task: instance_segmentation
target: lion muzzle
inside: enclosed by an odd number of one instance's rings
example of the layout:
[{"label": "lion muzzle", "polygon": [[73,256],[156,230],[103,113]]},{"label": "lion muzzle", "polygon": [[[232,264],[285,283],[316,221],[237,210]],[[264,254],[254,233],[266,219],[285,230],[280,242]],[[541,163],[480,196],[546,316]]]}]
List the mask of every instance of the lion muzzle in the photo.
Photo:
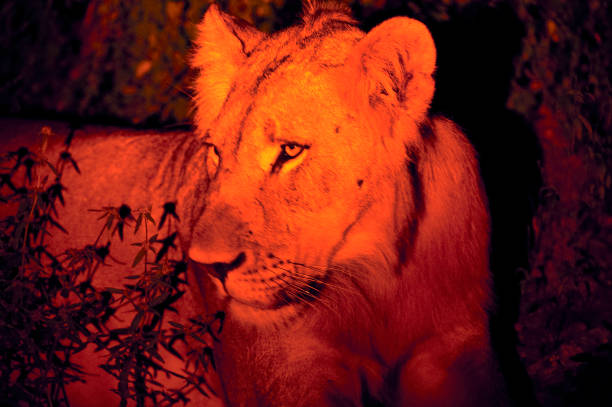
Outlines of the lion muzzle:
[{"label": "lion muzzle", "polygon": [[222,262],[202,263],[195,260],[191,259],[191,261],[198,269],[203,270],[212,276],[220,280],[224,284],[228,273],[233,270],[239,268],[246,260],[246,255],[244,252],[240,252],[231,262]]}]

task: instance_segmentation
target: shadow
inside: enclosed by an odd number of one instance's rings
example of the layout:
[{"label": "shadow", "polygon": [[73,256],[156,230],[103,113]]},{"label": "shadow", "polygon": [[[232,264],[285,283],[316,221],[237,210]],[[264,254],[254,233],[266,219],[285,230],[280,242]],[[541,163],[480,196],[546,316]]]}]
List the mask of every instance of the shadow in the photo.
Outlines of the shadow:
[{"label": "shadow", "polygon": [[[447,22],[423,21],[432,32],[438,52],[436,79],[436,91],[432,105],[432,112],[452,119],[463,129],[478,152],[482,174],[489,201],[492,220],[491,263],[497,302],[495,311],[491,316],[491,329],[492,339],[513,403],[518,406],[538,406],[533,393],[531,382],[517,354],[517,336],[514,328],[519,312],[521,269],[528,269],[529,226],[536,208],[541,179],[538,163],[542,154],[535,133],[523,117],[506,107],[511,82],[514,78],[514,59],[521,49],[521,40],[524,34],[522,24],[509,4],[503,3],[493,8],[476,4],[449,11],[450,17]],[[362,28],[368,30],[388,18],[399,15],[415,15],[405,6],[401,6],[364,16]]]},{"label": "shadow", "polygon": [[461,14],[445,23],[430,26],[438,48],[437,90],[431,109],[451,118],[463,128],[478,152],[482,174],[489,201],[492,223],[491,250],[491,266],[497,298],[497,308],[491,319],[492,340],[514,404],[522,406],[537,405],[531,387],[531,382],[517,354],[517,337],[514,327],[519,313],[521,269],[528,269],[529,227],[536,208],[541,179],[538,163],[541,153],[535,133],[523,117],[505,107],[514,74],[514,58],[520,50],[523,27],[509,4],[502,4],[495,8],[466,7]]}]

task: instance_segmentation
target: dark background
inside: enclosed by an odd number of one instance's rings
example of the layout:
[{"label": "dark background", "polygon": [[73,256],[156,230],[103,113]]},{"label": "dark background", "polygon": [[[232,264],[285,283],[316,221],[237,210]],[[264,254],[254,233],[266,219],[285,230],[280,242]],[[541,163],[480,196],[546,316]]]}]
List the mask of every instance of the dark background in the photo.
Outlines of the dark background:
[{"label": "dark background", "polygon": [[[572,406],[612,406],[612,247],[611,141],[612,117],[610,59],[612,9],[608,1],[532,0],[442,0],[438,1],[348,0],[364,31],[395,15],[408,15],[428,24],[438,48],[437,88],[431,110],[457,121],[478,150],[493,221],[492,260],[498,309],[492,317],[493,339],[512,394],[519,405]],[[130,0],[5,0],[0,8],[0,115],[155,128],[189,125],[192,113],[190,101],[192,74],[186,63],[196,26],[210,2],[203,0],[164,0],[153,2]],[[246,19],[268,33],[294,23],[301,9],[300,2],[287,0],[227,0],[219,2],[226,11]]]}]

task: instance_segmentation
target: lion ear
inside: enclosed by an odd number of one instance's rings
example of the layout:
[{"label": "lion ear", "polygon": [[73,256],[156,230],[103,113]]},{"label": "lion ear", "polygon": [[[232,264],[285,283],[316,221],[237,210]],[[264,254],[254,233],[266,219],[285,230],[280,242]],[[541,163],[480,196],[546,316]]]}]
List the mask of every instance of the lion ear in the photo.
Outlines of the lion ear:
[{"label": "lion ear", "polygon": [[243,64],[253,48],[265,34],[259,31],[244,21],[222,12],[216,4],[211,4],[198,28],[199,33],[196,42],[196,48],[190,65],[199,71],[195,86],[197,111],[196,118],[197,123],[200,128],[206,128],[211,120],[217,116],[229,92],[237,70]]},{"label": "lion ear", "polygon": [[385,21],[371,30],[354,48],[348,58],[346,66],[349,71],[348,77],[353,96],[378,111],[382,107],[394,116],[401,113],[410,115],[417,123],[424,119],[430,104],[434,90],[434,81],[432,75],[435,68],[436,52],[434,43],[429,31],[424,24],[416,20],[404,17],[397,17]]}]

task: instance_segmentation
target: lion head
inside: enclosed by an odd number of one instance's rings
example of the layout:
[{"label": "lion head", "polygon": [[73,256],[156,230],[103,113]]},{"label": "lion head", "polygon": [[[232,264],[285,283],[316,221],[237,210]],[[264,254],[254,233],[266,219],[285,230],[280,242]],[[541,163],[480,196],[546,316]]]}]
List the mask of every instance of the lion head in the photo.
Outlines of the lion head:
[{"label": "lion head", "polygon": [[[340,5],[306,9],[301,24],[269,36],[224,14],[213,4],[202,22],[193,64],[201,73],[197,81],[197,130],[208,147],[206,167],[211,184],[197,219],[191,221],[189,258],[213,276],[215,296],[222,297],[229,312],[246,323],[263,325],[309,314],[320,303],[320,309],[335,308],[339,297],[355,294],[393,296],[403,267],[435,259],[418,258],[417,246],[436,245],[441,252],[459,247],[444,247],[446,238],[461,240],[466,256],[481,257],[486,248],[486,214],[471,148],[448,121],[430,121],[426,115],[434,90],[435,46],[425,25],[409,18],[396,18],[386,21],[365,35]],[[447,253],[460,263],[463,252]],[[482,275],[482,263],[471,274]],[[464,229],[475,228],[480,237]],[[435,229],[450,236],[435,235]],[[446,279],[455,271],[449,267]]]}]

